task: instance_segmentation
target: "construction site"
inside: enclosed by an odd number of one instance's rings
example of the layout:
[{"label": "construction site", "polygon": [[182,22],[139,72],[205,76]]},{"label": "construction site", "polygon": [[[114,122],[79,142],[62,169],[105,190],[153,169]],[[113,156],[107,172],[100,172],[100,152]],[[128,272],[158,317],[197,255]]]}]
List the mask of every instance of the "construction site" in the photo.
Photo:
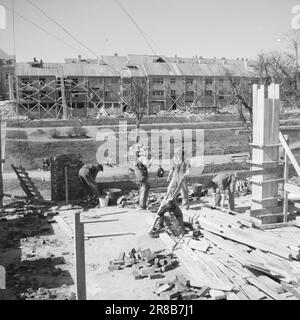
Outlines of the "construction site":
[{"label": "construction site", "polygon": [[[0,159],[0,300],[284,300],[300,300],[300,113],[298,107],[299,73],[298,68],[292,84],[287,74],[282,80],[275,71],[261,73],[257,61],[246,59],[206,59],[199,55],[191,58],[170,57],[163,55],[99,55],[97,59],[69,58],[60,63],[48,63],[35,58],[30,62],[18,62],[15,55],[9,55],[0,49],[0,124],[1,128]],[[296,98],[295,108],[290,108],[293,94]]]}]

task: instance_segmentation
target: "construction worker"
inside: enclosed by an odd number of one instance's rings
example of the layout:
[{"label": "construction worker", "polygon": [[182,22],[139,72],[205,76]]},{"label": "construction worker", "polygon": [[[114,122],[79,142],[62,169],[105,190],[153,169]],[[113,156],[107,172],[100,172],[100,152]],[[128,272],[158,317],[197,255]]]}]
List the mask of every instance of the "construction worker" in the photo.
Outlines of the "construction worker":
[{"label": "construction worker", "polygon": [[165,170],[161,167],[163,166],[159,165],[157,173],[157,177],[161,178],[164,176]]},{"label": "construction worker", "polygon": [[152,159],[150,159],[145,156],[140,156],[139,150],[136,154],[135,174],[137,185],[138,183],[139,189],[139,203],[140,209],[144,210],[147,208],[147,204],[149,193],[150,186],[148,180],[148,170],[151,165],[152,161]]},{"label": "construction worker", "polygon": [[213,198],[214,206],[219,208],[224,209],[225,195],[226,189],[228,193],[229,209],[233,212],[235,208],[234,199],[235,186],[236,182],[235,175],[230,173],[224,173],[218,175],[214,177],[207,187],[213,191]]},{"label": "construction worker", "polygon": [[173,225],[172,229],[173,233],[177,236],[183,233],[184,233],[184,223],[182,211],[180,209],[175,199],[170,199],[161,207],[157,214],[157,216],[149,233],[151,237],[157,237],[158,233],[164,228],[165,215],[166,213],[170,213],[174,215],[175,219],[173,219],[172,225]]},{"label": "construction worker", "polygon": [[[176,152],[173,159],[171,164],[171,168],[167,181],[169,183],[167,192],[171,194],[171,190],[175,190],[182,179],[184,175],[188,175],[190,170],[191,166],[189,162],[185,157],[184,150],[181,150]],[[182,202],[181,207],[184,208],[189,209],[189,197],[187,183],[185,177],[181,183],[181,187],[180,192],[182,198]]]},{"label": "construction worker", "polygon": [[[95,180],[99,172],[103,172],[103,166],[100,164],[96,165],[96,166],[92,164],[84,164],[80,169],[78,173],[80,179],[85,190],[91,197],[90,200],[93,196],[97,196],[97,199],[101,198],[100,197],[98,186]],[[100,204],[100,199],[99,202]]]},{"label": "construction worker", "polygon": [[140,142],[140,138],[141,137],[137,136],[136,141],[136,143],[132,145],[129,149],[128,154],[129,166],[129,170],[133,172],[135,171],[136,159],[136,155],[138,151],[141,156],[145,151],[146,147]]}]

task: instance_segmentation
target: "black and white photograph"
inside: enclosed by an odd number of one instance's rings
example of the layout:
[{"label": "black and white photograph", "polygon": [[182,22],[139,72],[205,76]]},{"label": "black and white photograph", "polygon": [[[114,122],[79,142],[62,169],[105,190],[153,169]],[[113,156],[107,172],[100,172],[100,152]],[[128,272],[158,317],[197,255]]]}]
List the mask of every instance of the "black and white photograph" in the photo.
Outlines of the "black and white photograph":
[{"label": "black and white photograph", "polygon": [[200,310],[205,301],[250,300],[300,300],[300,1],[284,0],[16,0],[0,0],[0,300],[95,300],[103,303],[98,315],[111,320],[115,315],[123,319],[174,316],[179,318],[204,317]]}]

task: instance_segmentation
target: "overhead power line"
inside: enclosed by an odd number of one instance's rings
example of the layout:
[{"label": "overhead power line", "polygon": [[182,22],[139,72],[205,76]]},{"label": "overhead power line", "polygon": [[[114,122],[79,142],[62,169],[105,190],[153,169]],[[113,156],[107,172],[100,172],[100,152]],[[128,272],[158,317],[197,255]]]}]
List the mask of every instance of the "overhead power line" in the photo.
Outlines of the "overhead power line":
[{"label": "overhead power line", "polygon": [[73,34],[58,22],[47,14],[44,10],[30,0],[25,0],[28,2],[38,10],[46,17],[60,28],[75,41],[91,53],[99,60],[100,59],[97,53],[96,53],[82,42],[83,41],[78,40]]},{"label": "overhead power line", "polygon": [[151,44],[148,40],[145,33],[134,19],[130,14],[125,8],[119,0],[114,0],[115,2],[128,17],[138,30],[142,36],[144,40],[155,55],[157,56],[157,54],[155,50]]},{"label": "overhead power line", "polygon": [[42,27],[38,24],[32,21],[19,13],[15,10],[12,9],[8,7],[4,4],[0,2],[0,4],[6,8],[9,11],[13,13],[25,21],[33,25],[37,28],[54,38],[65,45],[74,50],[77,52],[79,52],[80,51],[62,39],[58,37],[54,34],[53,34],[44,28]]}]

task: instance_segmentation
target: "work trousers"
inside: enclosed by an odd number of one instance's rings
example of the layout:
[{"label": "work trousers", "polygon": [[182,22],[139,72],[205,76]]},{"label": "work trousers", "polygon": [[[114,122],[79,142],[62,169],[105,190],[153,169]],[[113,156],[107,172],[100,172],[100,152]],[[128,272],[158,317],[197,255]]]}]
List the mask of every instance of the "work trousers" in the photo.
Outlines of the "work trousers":
[{"label": "work trousers", "polygon": [[215,206],[220,207],[221,203],[221,195],[223,192],[225,196],[225,190],[227,190],[228,191],[228,195],[229,209],[232,211],[236,210],[235,209],[234,192],[235,194],[235,179],[232,179],[231,183],[229,185],[226,189],[223,188],[223,186],[218,186],[216,190],[215,202]]},{"label": "work trousers", "polygon": [[139,206],[144,209],[146,209],[147,205],[147,203],[149,195],[150,186],[148,180],[149,179],[144,179],[144,180],[139,182],[140,187],[139,190]]},{"label": "work trousers", "polygon": [[[180,193],[182,200],[181,208],[182,207],[186,207],[184,208],[189,209],[189,197],[187,183],[185,178],[182,182],[181,184]],[[176,189],[180,181],[181,177],[175,174],[174,175],[168,187],[167,193],[168,192],[175,192]],[[172,194],[173,193],[169,194],[172,195]]]}]

